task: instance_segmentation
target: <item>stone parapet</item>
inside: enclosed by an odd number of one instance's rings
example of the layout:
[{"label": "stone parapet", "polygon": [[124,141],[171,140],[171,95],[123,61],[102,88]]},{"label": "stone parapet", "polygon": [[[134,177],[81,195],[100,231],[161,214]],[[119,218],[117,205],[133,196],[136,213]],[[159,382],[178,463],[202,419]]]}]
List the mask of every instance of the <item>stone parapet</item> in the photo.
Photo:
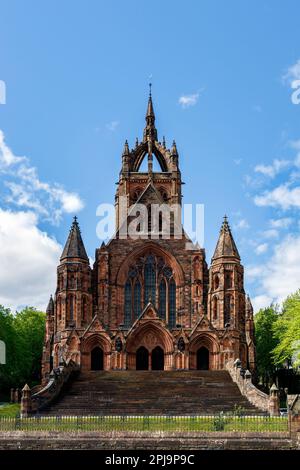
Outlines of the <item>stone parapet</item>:
[{"label": "stone parapet", "polygon": [[26,384],[22,391],[21,408],[21,416],[25,417],[32,413],[35,413],[41,410],[47,406],[58,396],[61,391],[63,386],[67,383],[73,374],[79,371],[79,366],[73,361],[71,360],[58,368],[53,370],[50,375],[49,380],[45,387],[34,394]]},{"label": "stone parapet", "polygon": [[234,360],[229,360],[226,364],[226,369],[231,374],[232,380],[236,383],[239,388],[241,392],[253,405],[271,415],[272,416],[279,416],[279,402],[278,389],[274,383],[270,390],[270,395],[268,395],[257,388],[252,382],[252,373],[248,370],[243,370],[241,366],[241,361],[238,359]]}]

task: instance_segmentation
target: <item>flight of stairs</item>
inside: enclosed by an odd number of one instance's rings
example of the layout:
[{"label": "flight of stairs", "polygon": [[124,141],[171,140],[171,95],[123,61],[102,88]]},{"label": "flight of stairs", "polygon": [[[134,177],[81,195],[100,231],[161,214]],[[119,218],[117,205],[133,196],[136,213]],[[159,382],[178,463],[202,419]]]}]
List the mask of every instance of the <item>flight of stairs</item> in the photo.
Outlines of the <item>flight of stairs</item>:
[{"label": "flight of stairs", "polygon": [[235,406],[241,406],[246,414],[263,414],[242,396],[237,386],[232,380],[227,371],[93,371],[86,373],[81,373],[78,378],[69,384],[54,403],[42,411],[42,414],[59,416],[64,415],[178,415],[213,414],[221,411],[226,412],[233,411]]}]

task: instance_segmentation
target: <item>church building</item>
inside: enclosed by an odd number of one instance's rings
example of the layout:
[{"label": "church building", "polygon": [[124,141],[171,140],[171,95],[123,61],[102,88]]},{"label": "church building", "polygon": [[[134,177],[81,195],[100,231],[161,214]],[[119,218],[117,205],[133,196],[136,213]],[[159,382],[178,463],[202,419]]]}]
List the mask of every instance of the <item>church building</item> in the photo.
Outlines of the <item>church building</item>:
[{"label": "church building", "polygon": [[[142,140],[137,140],[134,148],[130,149],[126,140],[121,161],[121,169],[115,197],[116,232],[109,242],[96,249],[95,260],[92,268],[85,249],[77,218],[73,222],[57,270],[57,289],[48,306],[42,368],[43,383],[47,382],[52,369],[71,359],[79,365],[82,371],[97,370],[183,370],[198,369],[217,370],[224,369],[227,360],[240,358],[243,367],[253,372],[255,368],[255,355],[253,311],[250,300],[244,290],[244,269],[227,218],[223,220],[210,266],[207,265],[204,248],[193,244],[180,225],[181,237],[175,236],[175,223],[171,216],[170,237],[164,237],[162,231],[163,215],[159,219],[158,227],[153,227],[151,209],[152,205],[182,205],[182,182],[179,164],[180,160],[175,141],[170,149],[166,148],[165,140],[158,140],[152,96],[150,91],[146,115],[146,122]],[[120,236],[123,222],[121,208],[125,201],[129,221],[132,211],[137,204],[142,204],[149,209],[146,227],[139,227],[140,236]],[[154,171],[153,158],[159,163],[160,171]],[[146,171],[142,171],[146,163]]]}]

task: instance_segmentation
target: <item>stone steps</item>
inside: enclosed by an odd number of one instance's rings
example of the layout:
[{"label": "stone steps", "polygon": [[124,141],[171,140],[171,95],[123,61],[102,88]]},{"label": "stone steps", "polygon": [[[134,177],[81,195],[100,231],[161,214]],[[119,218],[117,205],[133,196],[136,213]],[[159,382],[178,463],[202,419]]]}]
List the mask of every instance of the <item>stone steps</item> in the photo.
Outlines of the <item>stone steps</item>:
[{"label": "stone steps", "polygon": [[227,371],[95,371],[86,373],[81,373],[78,378],[67,386],[57,401],[44,410],[42,414],[53,415],[174,415],[215,414],[221,412],[233,411],[235,406],[241,407],[246,414],[263,414],[242,396],[237,386],[232,380]]}]

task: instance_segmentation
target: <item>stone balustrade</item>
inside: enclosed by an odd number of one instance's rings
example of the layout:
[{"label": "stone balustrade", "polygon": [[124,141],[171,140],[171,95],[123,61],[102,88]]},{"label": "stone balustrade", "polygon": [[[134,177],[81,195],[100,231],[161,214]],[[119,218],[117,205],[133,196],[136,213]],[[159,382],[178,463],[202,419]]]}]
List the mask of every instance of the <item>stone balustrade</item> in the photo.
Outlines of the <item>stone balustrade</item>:
[{"label": "stone balustrade", "polygon": [[33,413],[38,412],[48,405],[58,396],[62,389],[62,388],[74,374],[79,371],[79,367],[74,361],[70,360],[54,370],[50,374],[48,384],[34,394],[26,383],[22,391],[21,406],[21,416],[25,417]]},{"label": "stone balustrade", "polygon": [[270,390],[270,395],[267,394],[258,389],[252,382],[252,373],[248,370],[243,370],[241,366],[241,361],[238,359],[234,360],[229,360],[226,364],[226,370],[231,374],[232,379],[238,386],[242,394],[254,405],[258,408],[268,413],[272,416],[279,416],[279,398],[278,389],[274,383]]}]

